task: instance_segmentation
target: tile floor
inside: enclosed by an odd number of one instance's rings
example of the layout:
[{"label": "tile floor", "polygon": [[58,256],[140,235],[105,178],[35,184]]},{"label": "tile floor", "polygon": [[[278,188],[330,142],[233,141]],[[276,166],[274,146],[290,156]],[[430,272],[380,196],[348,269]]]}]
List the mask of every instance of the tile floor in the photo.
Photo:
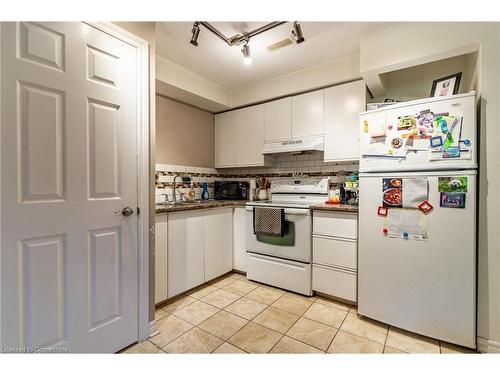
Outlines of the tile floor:
[{"label": "tile floor", "polygon": [[148,340],[126,349],[124,353],[309,353],[471,353],[471,350],[401,330],[367,318],[358,317],[355,307],[324,298],[314,296],[309,298],[247,280],[245,276],[235,273],[230,273],[208,284],[191,291],[156,310],[157,325],[160,333]]}]

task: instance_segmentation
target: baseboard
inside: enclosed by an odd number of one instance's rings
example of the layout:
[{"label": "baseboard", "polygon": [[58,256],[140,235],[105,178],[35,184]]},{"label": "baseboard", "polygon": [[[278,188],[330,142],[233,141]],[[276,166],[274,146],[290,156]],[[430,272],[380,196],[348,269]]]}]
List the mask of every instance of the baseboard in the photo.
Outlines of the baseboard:
[{"label": "baseboard", "polygon": [[495,353],[500,354],[500,342],[489,339],[483,338],[478,336],[477,339],[477,350],[483,353]]},{"label": "baseboard", "polygon": [[156,324],[156,320],[154,320],[149,323],[149,336],[150,338],[154,336],[155,336],[160,333],[158,329]]}]

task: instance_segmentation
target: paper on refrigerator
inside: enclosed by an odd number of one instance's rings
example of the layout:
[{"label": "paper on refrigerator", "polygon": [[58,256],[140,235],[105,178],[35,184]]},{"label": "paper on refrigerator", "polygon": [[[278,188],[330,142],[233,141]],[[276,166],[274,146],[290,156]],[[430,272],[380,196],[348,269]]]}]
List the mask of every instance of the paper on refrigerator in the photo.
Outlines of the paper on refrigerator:
[{"label": "paper on refrigerator", "polygon": [[394,208],[390,208],[385,221],[385,227],[387,230],[387,236],[395,238],[419,240],[427,240],[427,216],[419,210],[414,209]]}]

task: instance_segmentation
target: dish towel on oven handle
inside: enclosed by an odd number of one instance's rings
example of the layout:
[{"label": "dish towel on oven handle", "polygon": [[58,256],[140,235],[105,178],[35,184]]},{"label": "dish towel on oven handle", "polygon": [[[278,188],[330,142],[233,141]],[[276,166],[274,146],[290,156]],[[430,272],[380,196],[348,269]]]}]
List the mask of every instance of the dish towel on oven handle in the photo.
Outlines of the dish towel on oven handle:
[{"label": "dish towel on oven handle", "polygon": [[259,235],[264,235],[280,237],[284,237],[285,229],[285,214],[284,209],[280,208],[254,207],[253,210],[253,224],[254,234]]}]

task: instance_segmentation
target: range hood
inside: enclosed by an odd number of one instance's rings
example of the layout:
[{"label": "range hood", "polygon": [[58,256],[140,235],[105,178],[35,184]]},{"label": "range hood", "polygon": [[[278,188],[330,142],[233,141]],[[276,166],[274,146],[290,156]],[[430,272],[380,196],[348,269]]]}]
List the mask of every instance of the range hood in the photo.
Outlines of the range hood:
[{"label": "range hood", "polygon": [[288,140],[272,142],[266,142],[262,151],[262,154],[267,154],[286,153],[291,152],[314,151],[324,151],[324,138],[322,134],[318,136],[303,138],[295,138]]}]

